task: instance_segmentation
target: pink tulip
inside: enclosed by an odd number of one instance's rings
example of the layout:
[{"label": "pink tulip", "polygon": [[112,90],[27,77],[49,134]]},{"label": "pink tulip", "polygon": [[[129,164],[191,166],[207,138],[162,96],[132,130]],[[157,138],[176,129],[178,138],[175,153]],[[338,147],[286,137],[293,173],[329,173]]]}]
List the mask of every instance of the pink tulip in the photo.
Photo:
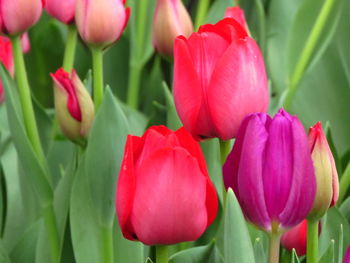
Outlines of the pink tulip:
[{"label": "pink tulip", "polygon": [[232,18],[239,22],[242,27],[244,27],[248,32],[248,26],[245,18],[244,11],[238,6],[233,6],[235,7],[231,7],[227,8],[227,9],[224,16],[226,18]]},{"label": "pink tulip", "polygon": [[218,206],[218,202],[215,189],[209,178],[204,158],[199,145],[184,128],[174,132],[163,126],[152,126],[141,138],[136,136],[128,136],[125,148],[124,157],[121,167],[118,181],[116,203],[117,216],[124,237],[131,240],[138,240],[148,245],[163,244],[173,244],[186,241],[193,241],[199,238],[216,217]]},{"label": "pink tulip", "polygon": [[339,195],[339,187],[338,174],[336,168],[334,159],[330,148],[327,141],[326,137],[323,132],[321,123],[319,122],[309,129],[309,142],[311,149],[311,153],[315,169],[315,173],[317,182],[317,186],[316,197],[314,203],[313,208],[309,215],[309,218],[318,219],[324,215],[329,208],[335,205],[338,199]]},{"label": "pink tulip", "polygon": [[185,128],[197,139],[216,137],[227,140],[236,136],[240,125],[246,115],[255,112],[266,112],[269,100],[267,80],[263,58],[259,48],[254,40],[250,38],[242,26],[235,19],[227,18],[214,25],[203,25],[197,33],[193,33],[188,39],[180,35],[175,41],[174,58],[175,62],[174,69],[174,96],[177,112]]},{"label": "pink tulip", "polygon": [[191,18],[181,0],[158,0],[153,23],[153,29],[152,33],[153,37],[153,44],[158,52],[164,55],[171,56],[173,55],[174,41],[177,36],[182,35],[188,37],[193,31],[193,27],[192,23]]},{"label": "pink tulip", "polygon": [[63,23],[68,24],[73,23],[74,21],[75,12],[76,0],[46,0],[45,7],[45,8],[49,14],[57,19]]},{"label": "pink tulip", "polygon": [[29,52],[31,48],[30,44],[30,40],[27,32],[25,32],[21,37],[21,42],[22,50],[24,54],[29,53]]},{"label": "pink tulip", "polygon": [[[10,41],[7,37],[1,36],[0,37],[0,60],[1,62],[5,67],[8,71],[11,76],[15,75],[14,74],[14,62],[12,52],[12,46]],[[4,100],[4,92],[1,80],[0,81],[0,102],[1,104]]]},{"label": "pink tulip", "polygon": [[124,7],[125,1],[121,0],[77,0],[75,16],[79,33],[83,40],[89,44],[104,47],[110,45],[118,39],[126,27],[129,17],[130,9]]},{"label": "pink tulip", "polygon": [[344,259],[343,263],[350,263],[350,245],[347,249]]},{"label": "pink tulip", "polygon": [[0,0],[0,31],[4,34],[15,35],[26,31],[39,20],[42,12],[43,2],[42,0]]},{"label": "pink tulip", "polygon": [[70,75],[62,69],[59,69],[56,73],[51,75],[54,81],[55,101],[55,106],[57,118],[63,132],[69,139],[73,140],[86,137],[92,125],[94,117],[94,105],[90,96],[74,69]]}]

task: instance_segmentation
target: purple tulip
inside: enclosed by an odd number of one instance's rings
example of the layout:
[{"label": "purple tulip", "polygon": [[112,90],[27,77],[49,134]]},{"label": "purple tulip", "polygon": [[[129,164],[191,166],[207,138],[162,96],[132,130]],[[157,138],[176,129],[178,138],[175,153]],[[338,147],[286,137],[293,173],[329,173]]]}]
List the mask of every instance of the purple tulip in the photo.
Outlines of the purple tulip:
[{"label": "purple tulip", "polygon": [[344,259],[344,262],[342,263],[350,263],[350,245],[347,249]]},{"label": "purple tulip", "polygon": [[292,116],[282,109],[273,118],[263,113],[258,113],[247,116],[240,127],[234,147],[223,167],[224,181],[226,188],[231,187],[234,191],[239,201],[246,218],[254,224],[268,232],[280,231],[297,225],[307,216],[313,205],[316,189],[316,181],[307,136],[301,123],[296,116]]}]

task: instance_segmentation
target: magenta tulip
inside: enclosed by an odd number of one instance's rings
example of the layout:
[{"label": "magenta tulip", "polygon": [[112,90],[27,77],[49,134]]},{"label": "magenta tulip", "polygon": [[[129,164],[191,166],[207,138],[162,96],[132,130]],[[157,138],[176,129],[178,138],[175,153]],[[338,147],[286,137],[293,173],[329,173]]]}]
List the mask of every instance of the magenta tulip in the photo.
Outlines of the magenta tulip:
[{"label": "magenta tulip", "polygon": [[45,0],[45,8],[49,14],[63,23],[68,24],[74,22],[75,14],[75,12],[76,0]]},{"label": "magenta tulip", "polygon": [[347,249],[344,259],[343,263],[350,263],[350,245]]},{"label": "magenta tulip", "polygon": [[120,226],[124,237],[130,240],[138,240],[148,245],[173,244],[186,241],[193,241],[199,238],[216,217],[218,206],[218,202],[215,189],[209,178],[204,157],[198,144],[184,128],[174,132],[163,126],[152,126],[141,138],[129,135],[126,143],[124,157],[121,168],[118,181],[116,203],[116,209]]},{"label": "magenta tulip", "polygon": [[85,42],[92,45],[105,47],[116,41],[120,36],[126,27],[129,17],[130,10],[124,6],[125,2],[124,0],[77,0],[75,15],[77,27],[80,35]]},{"label": "magenta tulip", "polygon": [[33,25],[37,22],[40,17],[42,12],[43,4],[42,0],[0,0],[0,30],[2,34],[15,35],[26,31]]},{"label": "magenta tulip", "polygon": [[242,121],[247,114],[266,111],[268,107],[268,84],[262,55],[255,41],[249,37],[246,31],[237,21],[231,18],[227,18],[214,25],[203,25],[197,33],[193,33],[188,39],[182,36],[178,37],[175,42],[174,57],[175,61],[174,70],[174,96],[177,112],[185,128],[197,139],[216,137],[226,140],[235,137]]},{"label": "magenta tulip", "polygon": [[297,225],[307,216],[311,209],[315,198],[316,188],[316,180],[307,137],[303,127],[298,118],[289,114],[282,109],[272,118],[263,113],[252,114],[245,118],[241,126],[232,151],[223,167],[224,180],[225,186],[233,188],[238,200],[247,219],[254,224],[268,232],[279,232]]}]

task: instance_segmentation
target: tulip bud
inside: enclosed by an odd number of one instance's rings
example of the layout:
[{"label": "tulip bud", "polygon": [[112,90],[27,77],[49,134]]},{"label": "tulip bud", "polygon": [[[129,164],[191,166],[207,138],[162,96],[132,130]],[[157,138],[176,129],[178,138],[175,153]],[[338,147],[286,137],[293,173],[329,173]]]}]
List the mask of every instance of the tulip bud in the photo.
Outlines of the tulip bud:
[{"label": "tulip bud", "polygon": [[[307,220],[303,220],[301,223],[284,233],[281,238],[281,243],[283,247],[290,251],[294,248],[295,249],[298,256],[300,257],[305,255],[307,250]],[[320,236],[321,230],[321,223],[319,223],[319,229],[318,233]]]},{"label": "tulip bud", "polygon": [[338,176],[336,168],[334,159],[326,138],[323,132],[321,123],[319,121],[315,126],[311,127],[309,131],[309,142],[311,149],[311,153],[315,170],[317,185],[316,197],[314,202],[313,207],[308,217],[312,219],[318,219],[323,216],[330,206],[334,206],[338,199],[339,193],[339,187]]},{"label": "tulip bud", "polygon": [[244,11],[238,6],[233,6],[235,7],[231,7],[227,8],[227,9],[224,16],[226,18],[232,18],[236,20],[240,25],[248,31],[248,26],[245,18]]},{"label": "tulip bud", "polygon": [[89,131],[92,125],[94,117],[94,105],[90,96],[83,84],[74,70],[73,69],[71,75],[70,75],[62,69],[59,69],[56,73],[51,75],[54,81],[55,105],[56,112],[58,121],[63,132],[69,139],[74,140],[87,137]]},{"label": "tulip bud", "polygon": [[68,24],[73,23],[74,21],[75,12],[76,0],[67,0],[61,1],[63,0],[46,0],[45,4],[45,8],[49,14],[57,19],[63,23]]},{"label": "tulip bud", "polygon": [[2,34],[15,35],[26,31],[39,20],[40,16],[41,16],[43,4],[42,0],[2,0],[0,3],[0,30]]},{"label": "tulip bud", "polygon": [[169,56],[173,56],[174,41],[177,36],[182,35],[188,37],[193,31],[193,26],[190,15],[188,13],[181,0],[158,0],[153,23],[153,29],[152,33],[153,37],[153,44],[156,50],[161,54]]},{"label": "tulip bud", "polygon": [[141,138],[136,136],[128,136],[125,148],[124,156],[119,175],[117,188],[116,205],[118,220],[124,237],[130,240],[138,240],[148,245],[165,245],[188,241],[193,241],[199,238],[216,217],[218,206],[218,202],[215,189],[209,178],[204,157],[198,144],[184,128],[174,132],[163,126],[152,126]]},{"label": "tulip bud", "polygon": [[309,214],[315,198],[316,186],[316,181],[307,137],[302,124],[296,116],[292,116],[282,109],[272,118],[263,113],[251,114],[245,118],[240,128],[232,151],[229,155],[224,165],[223,170],[224,181],[226,188],[231,187],[234,191],[246,217],[252,223],[270,233],[279,233],[298,224]]},{"label": "tulip bud", "polygon": [[344,259],[343,263],[350,263],[350,245],[347,249]]},{"label": "tulip bud", "polygon": [[118,39],[126,27],[129,17],[130,10],[124,7],[125,1],[123,0],[77,0],[75,15],[77,27],[80,35],[85,42],[94,46],[103,47],[110,45]]},{"label": "tulip bud", "polygon": [[217,137],[223,140],[227,140],[236,137],[239,126],[246,115],[255,112],[267,112],[269,99],[268,90],[268,85],[263,58],[257,44],[237,21],[231,18],[227,18],[214,25],[205,25],[200,27],[198,33],[194,33],[187,39],[181,35],[175,40],[174,57],[174,80],[173,89],[176,108],[179,116],[185,128],[197,139]]}]

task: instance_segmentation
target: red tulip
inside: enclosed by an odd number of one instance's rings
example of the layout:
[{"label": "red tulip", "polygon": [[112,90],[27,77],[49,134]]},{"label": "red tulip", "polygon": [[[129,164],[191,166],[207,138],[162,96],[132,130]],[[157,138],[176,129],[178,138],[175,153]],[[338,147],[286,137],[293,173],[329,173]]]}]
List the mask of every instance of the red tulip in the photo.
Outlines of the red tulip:
[{"label": "red tulip", "polygon": [[238,22],[239,22],[242,27],[244,27],[248,32],[248,26],[245,18],[244,11],[238,6],[233,6],[235,7],[230,7],[226,9],[225,16],[223,17],[228,18],[233,18]]},{"label": "red tulip", "polygon": [[[0,60],[1,62],[5,67],[8,71],[11,76],[15,75],[14,74],[14,63],[12,51],[12,46],[10,41],[7,37],[1,36],[0,37]],[[0,81],[0,102],[1,104],[4,100],[4,92],[1,80]]]},{"label": "red tulip", "polygon": [[182,35],[188,37],[193,31],[193,27],[190,15],[183,4],[181,0],[158,0],[153,23],[153,29],[152,33],[153,37],[153,44],[158,52],[164,55],[172,56],[173,54],[174,41],[177,36]]},{"label": "red tulip", "polygon": [[45,7],[45,8],[49,14],[57,19],[63,23],[68,24],[72,23],[74,21],[75,11],[75,6],[76,0],[63,0],[65,1],[59,0],[46,0]]},{"label": "red tulip", "polygon": [[236,136],[240,125],[245,116],[250,113],[267,111],[269,98],[268,93],[268,84],[262,55],[256,43],[236,20],[227,18],[214,25],[205,25],[199,28],[198,33],[194,33],[187,39],[181,36],[176,39],[174,53],[175,64],[174,69],[174,97],[177,111],[184,126],[197,139],[216,137],[226,140]]},{"label": "red tulip", "polygon": [[[282,235],[281,242],[282,246],[286,248],[288,250],[292,251],[293,247],[295,249],[297,254],[299,257],[305,255],[307,250],[307,220],[303,220],[302,222],[288,231]],[[321,232],[321,225],[319,222],[319,236]]]},{"label": "red tulip", "polygon": [[217,195],[214,187],[209,178],[204,157],[198,144],[184,128],[174,132],[163,126],[153,126],[141,137],[128,135],[124,156],[118,180],[116,204],[116,209],[120,226],[125,238],[132,240],[138,240],[148,245],[163,244],[173,244],[185,241],[193,241],[199,238],[205,230],[215,219],[218,207]]},{"label": "red tulip", "polygon": [[75,15],[77,27],[80,35],[85,42],[92,45],[105,47],[116,41],[120,36],[126,27],[129,17],[130,9],[124,7],[125,0],[77,0]]},{"label": "red tulip", "polygon": [[41,15],[42,11],[43,4],[42,0],[0,0],[0,31],[4,34],[15,35],[22,32],[26,31],[33,25],[37,22]]}]

